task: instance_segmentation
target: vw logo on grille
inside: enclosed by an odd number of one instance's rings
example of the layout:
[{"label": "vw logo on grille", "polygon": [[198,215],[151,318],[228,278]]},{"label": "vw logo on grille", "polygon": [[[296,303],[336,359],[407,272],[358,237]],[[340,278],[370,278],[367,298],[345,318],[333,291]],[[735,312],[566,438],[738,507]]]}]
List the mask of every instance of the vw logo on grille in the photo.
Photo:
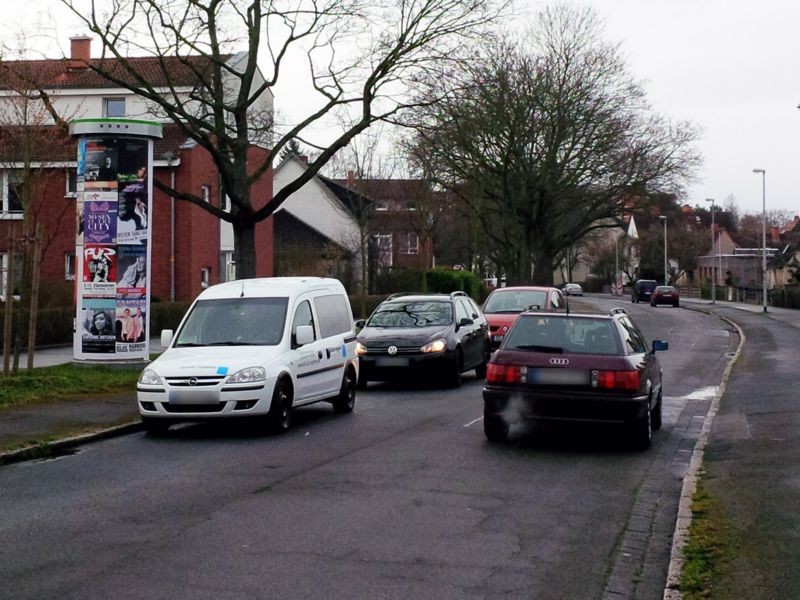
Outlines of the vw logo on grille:
[{"label": "vw logo on grille", "polygon": [[387,351],[389,355],[395,355],[398,351],[398,350],[396,346],[392,345],[387,348]]},{"label": "vw logo on grille", "polygon": [[569,364],[569,360],[565,358],[551,358],[549,362],[550,362],[551,365],[567,365]]},{"label": "vw logo on grille", "polygon": [[197,385],[198,381],[199,380],[195,377],[191,377],[188,382],[190,386],[193,386]]}]

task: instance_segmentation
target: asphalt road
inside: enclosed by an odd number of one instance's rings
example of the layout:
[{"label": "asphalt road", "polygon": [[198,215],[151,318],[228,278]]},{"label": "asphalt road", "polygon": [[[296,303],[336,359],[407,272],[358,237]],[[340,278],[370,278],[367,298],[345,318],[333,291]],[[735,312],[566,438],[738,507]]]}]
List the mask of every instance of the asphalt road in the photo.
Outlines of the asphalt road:
[{"label": "asphalt road", "polygon": [[359,393],[354,414],[337,417],[327,404],[298,410],[294,428],[282,437],[217,425],[187,425],[162,440],[136,434],[96,443],[54,460],[23,463],[0,468],[0,596],[18,599],[69,598],[403,598],[660,598],[663,592],[681,482],[704,415],[735,342],[723,320],[693,311],[591,298],[603,310],[620,304],[633,314],[649,339],[668,339],[671,350],[659,355],[665,373],[664,424],[649,452],[632,451],[617,429],[577,428],[530,432],[501,447],[486,443],[482,430],[481,383],[469,374],[459,390],[372,385]]}]

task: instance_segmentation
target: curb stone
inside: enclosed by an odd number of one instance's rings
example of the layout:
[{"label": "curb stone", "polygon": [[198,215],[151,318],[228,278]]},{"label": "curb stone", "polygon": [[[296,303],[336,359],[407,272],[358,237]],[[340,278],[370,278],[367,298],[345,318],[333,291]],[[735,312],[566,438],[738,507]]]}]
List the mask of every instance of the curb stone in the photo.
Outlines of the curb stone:
[{"label": "curb stone", "polygon": [[94,441],[115,437],[142,430],[142,424],[139,420],[132,422],[106,428],[100,430],[42,443],[16,450],[5,452],[0,452],[0,465],[5,465],[43,457],[47,457],[56,452],[68,449]]},{"label": "curb stone", "polygon": [[663,600],[680,600],[684,597],[679,588],[685,559],[683,552],[685,546],[689,538],[689,530],[692,520],[692,504],[700,474],[705,450],[709,438],[711,427],[719,407],[720,400],[724,393],[733,367],[740,355],[746,339],[744,332],[738,324],[727,318],[697,307],[684,307],[689,309],[714,315],[736,328],[740,338],[739,343],[735,352],[728,362],[721,381],[703,424],[700,434],[693,450],[688,471],[684,479],[679,503],[679,507],[673,539],[667,578]]}]

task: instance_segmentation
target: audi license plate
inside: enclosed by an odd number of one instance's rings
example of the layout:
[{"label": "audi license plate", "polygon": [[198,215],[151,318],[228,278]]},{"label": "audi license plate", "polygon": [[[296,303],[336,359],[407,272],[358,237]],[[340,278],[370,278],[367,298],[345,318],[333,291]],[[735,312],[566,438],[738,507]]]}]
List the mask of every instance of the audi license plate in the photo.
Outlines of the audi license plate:
[{"label": "audi license plate", "polygon": [[170,391],[168,397],[170,404],[211,404],[218,403],[220,399],[218,391],[204,390],[196,390],[188,391],[180,390],[178,391]]},{"label": "audi license plate", "polygon": [[590,376],[589,371],[585,370],[562,368],[529,368],[527,375],[528,383],[542,385],[588,385],[590,382]]}]

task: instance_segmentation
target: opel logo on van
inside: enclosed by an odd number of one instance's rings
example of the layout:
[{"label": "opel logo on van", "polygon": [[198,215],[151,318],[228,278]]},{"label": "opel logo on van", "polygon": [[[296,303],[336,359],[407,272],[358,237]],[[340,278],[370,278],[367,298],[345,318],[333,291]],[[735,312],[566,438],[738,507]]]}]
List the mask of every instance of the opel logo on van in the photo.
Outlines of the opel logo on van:
[{"label": "opel logo on van", "polygon": [[398,350],[396,346],[392,345],[387,348],[387,351],[389,355],[395,355],[398,351]]},{"label": "opel logo on van", "polygon": [[549,361],[551,365],[557,365],[564,366],[569,364],[569,360],[565,358],[551,358]]},{"label": "opel logo on van", "polygon": [[188,382],[190,386],[194,386],[197,385],[198,381],[196,377],[191,377]]}]

